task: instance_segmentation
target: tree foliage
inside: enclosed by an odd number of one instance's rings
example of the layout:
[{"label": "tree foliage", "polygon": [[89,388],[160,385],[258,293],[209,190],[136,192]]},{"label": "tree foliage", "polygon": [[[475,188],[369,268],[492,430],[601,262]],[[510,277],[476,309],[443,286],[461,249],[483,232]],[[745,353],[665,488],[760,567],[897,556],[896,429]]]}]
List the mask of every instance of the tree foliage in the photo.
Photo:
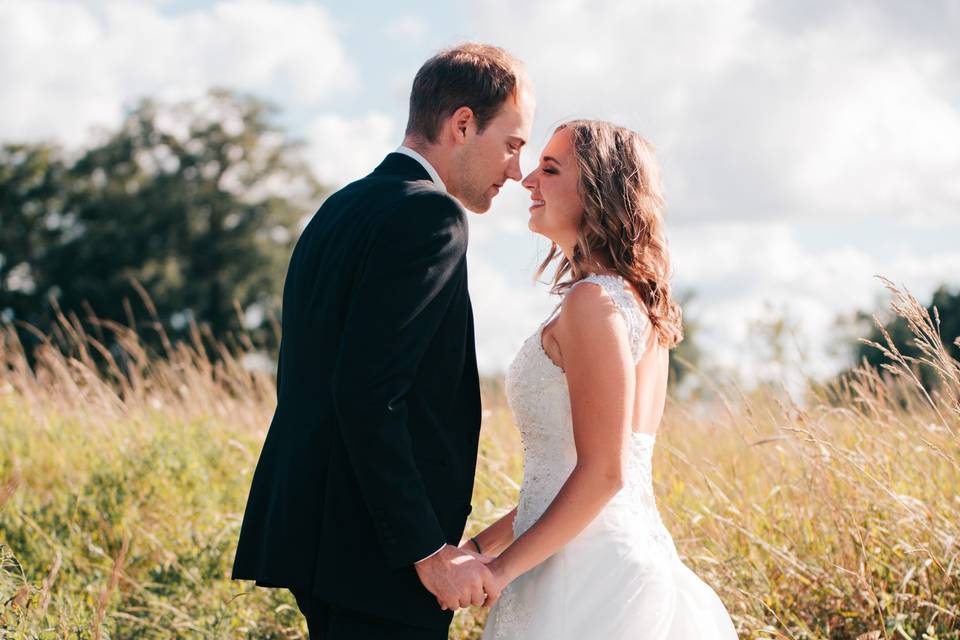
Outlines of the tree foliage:
[{"label": "tree foliage", "polygon": [[[952,292],[947,285],[941,285],[934,293],[927,311],[939,324],[940,338],[950,356],[960,362],[960,289]],[[874,324],[866,339],[870,342],[886,345],[887,341],[883,333],[887,333],[899,352],[908,358],[919,360],[923,354],[905,317],[899,315],[879,326]],[[858,342],[855,348],[855,358],[858,363],[863,362],[874,368],[879,369],[885,364],[891,364],[890,360],[879,349],[864,342]],[[918,366],[918,372],[922,383],[928,390],[937,385],[937,374],[930,366]],[[864,321],[868,318],[867,314],[859,313],[859,319]]]},{"label": "tree foliage", "polygon": [[[300,148],[274,121],[275,109],[257,98],[215,89],[199,100],[170,105],[145,99],[127,114],[120,127],[70,163],[57,148],[45,145],[7,145],[0,156],[0,313],[46,331],[51,325],[51,310],[57,307],[80,318],[92,316],[142,327],[155,316],[174,339],[187,334],[192,321],[207,326],[212,336],[223,341],[239,329],[262,346],[275,347],[275,338],[265,320],[277,311],[287,260],[305,214],[313,210],[323,192],[298,153]],[[152,306],[140,293],[148,293]]]}]

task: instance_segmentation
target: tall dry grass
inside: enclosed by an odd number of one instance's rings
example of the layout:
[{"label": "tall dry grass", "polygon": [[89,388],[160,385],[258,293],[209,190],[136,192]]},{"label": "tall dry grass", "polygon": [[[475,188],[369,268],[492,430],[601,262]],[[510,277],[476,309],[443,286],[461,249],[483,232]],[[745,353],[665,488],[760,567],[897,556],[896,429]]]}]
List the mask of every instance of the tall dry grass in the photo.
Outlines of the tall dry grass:
[{"label": "tall dry grass", "polygon": [[[276,400],[272,377],[243,367],[243,353],[213,343],[196,330],[190,343],[165,344],[161,355],[149,354],[135,330],[113,323],[81,324],[77,318],[61,316],[59,329],[43,344],[31,369],[11,326],[0,331],[0,638],[304,638],[305,628],[288,594],[228,580],[248,483]],[[881,346],[892,360],[885,376],[863,369],[830,386],[814,386],[797,402],[781,389],[740,390],[717,385],[715,402],[693,406],[671,400],[655,453],[655,482],[660,508],[686,562],[718,592],[745,638],[960,638],[960,370],[939,341],[937,322],[908,294],[893,288],[895,310],[909,320],[923,351],[922,363],[903,357],[890,342]],[[519,442],[498,380],[484,386],[485,414],[471,532],[490,522],[514,505],[522,472]],[[450,638],[478,638],[484,611],[459,611]],[[942,382],[936,391],[923,390],[915,373],[917,366],[933,367]],[[104,337],[115,336],[120,347],[108,352]]]}]

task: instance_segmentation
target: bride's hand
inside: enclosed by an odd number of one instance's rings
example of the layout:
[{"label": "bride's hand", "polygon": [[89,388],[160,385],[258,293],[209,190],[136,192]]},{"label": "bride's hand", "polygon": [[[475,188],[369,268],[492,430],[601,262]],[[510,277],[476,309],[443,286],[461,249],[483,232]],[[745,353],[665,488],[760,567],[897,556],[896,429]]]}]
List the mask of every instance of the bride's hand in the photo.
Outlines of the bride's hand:
[{"label": "bride's hand", "polygon": [[499,598],[503,590],[512,580],[505,568],[502,561],[499,557],[486,564],[492,576],[492,580],[489,584],[485,582],[484,586],[487,594],[487,597],[483,605],[485,607],[492,607]]}]

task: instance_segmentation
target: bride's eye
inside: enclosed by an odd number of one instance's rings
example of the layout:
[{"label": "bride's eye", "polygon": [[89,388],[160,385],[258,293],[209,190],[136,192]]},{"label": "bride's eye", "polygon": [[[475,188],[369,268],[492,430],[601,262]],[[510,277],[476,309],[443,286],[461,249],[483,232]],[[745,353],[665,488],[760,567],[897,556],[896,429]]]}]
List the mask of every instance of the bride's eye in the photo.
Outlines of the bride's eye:
[{"label": "bride's eye", "polygon": [[545,167],[543,170],[544,173],[551,174],[556,174],[557,170],[551,167]]}]

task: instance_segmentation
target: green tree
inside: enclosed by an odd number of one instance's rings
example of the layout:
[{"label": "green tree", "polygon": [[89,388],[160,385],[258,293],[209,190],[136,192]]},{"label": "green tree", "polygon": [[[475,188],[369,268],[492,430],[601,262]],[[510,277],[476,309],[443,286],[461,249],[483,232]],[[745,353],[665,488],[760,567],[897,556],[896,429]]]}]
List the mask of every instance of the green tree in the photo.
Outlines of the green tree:
[{"label": "green tree", "polygon": [[[40,196],[15,200],[10,208],[13,218],[30,219],[30,212],[59,210],[61,223],[42,249],[26,259],[34,274],[35,287],[12,311],[21,319],[44,328],[48,295],[65,311],[83,316],[88,308],[99,317],[122,322],[146,320],[148,313],[133,283],[139,283],[152,299],[156,314],[174,340],[188,331],[191,319],[207,326],[217,340],[241,330],[261,346],[274,347],[272,331],[261,320],[277,310],[287,260],[305,214],[314,209],[323,191],[300,156],[300,147],[274,122],[275,108],[254,97],[216,89],[199,100],[169,105],[146,99],[129,112],[120,127],[63,171],[52,172],[59,165],[51,162],[53,194],[63,194],[54,207]],[[0,253],[16,252],[17,238],[3,238]],[[34,174],[44,166],[38,158]]]},{"label": "green tree", "polygon": [[[957,342],[960,337],[960,289],[952,292],[946,285],[942,285],[934,292],[930,305],[926,308],[931,318],[939,318],[941,339],[951,357],[960,362],[960,346]],[[904,317],[897,316],[883,324],[883,329],[887,332],[899,351],[905,356],[918,359],[922,354],[916,343],[915,337]],[[854,356],[857,363],[864,362],[877,369],[890,361],[880,350],[870,345],[858,341],[854,347]],[[928,390],[937,385],[937,375],[930,367],[922,366],[919,370],[920,380]],[[866,339],[870,341],[885,345],[886,341],[879,327],[874,323]],[[869,314],[858,312],[857,319],[861,323],[872,319]]]},{"label": "green tree", "polygon": [[37,268],[44,263],[48,250],[60,235],[60,229],[70,222],[62,215],[66,193],[66,170],[58,148],[44,144],[8,144],[0,148],[0,317],[8,319],[36,316],[38,292],[45,286],[42,270]]}]

